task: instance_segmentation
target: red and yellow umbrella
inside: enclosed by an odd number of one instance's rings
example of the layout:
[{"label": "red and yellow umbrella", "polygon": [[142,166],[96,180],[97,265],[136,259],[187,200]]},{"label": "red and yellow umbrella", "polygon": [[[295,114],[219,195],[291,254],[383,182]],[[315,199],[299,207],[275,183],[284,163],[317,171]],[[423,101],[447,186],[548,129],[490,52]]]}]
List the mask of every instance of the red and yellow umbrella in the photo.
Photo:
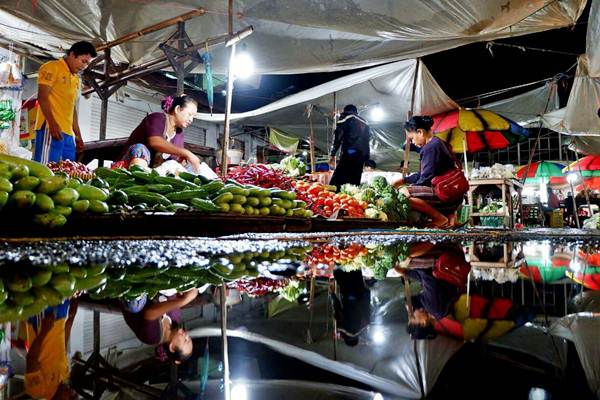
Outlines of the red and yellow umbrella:
[{"label": "red and yellow umbrella", "polygon": [[519,179],[525,178],[525,172],[528,171],[525,183],[528,184],[540,184],[543,179],[546,183],[553,184],[563,184],[566,180],[564,177],[562,170],[565,166],[560,164],[551,162],[542,161],[540,162],[532,162],[528,170],[527,169],[527,165],[518,168],[516,175]]},{"label": "red and yellow umbrella", "polygon": [[459,109],[433,116],[434,123],[432,129],[435,135],[449,143],[456,154],[466,152],[473,153],[485,150],[500,150],[524,140],[529,136],[529,131],[508,119],[488,110],[480,109]]}]

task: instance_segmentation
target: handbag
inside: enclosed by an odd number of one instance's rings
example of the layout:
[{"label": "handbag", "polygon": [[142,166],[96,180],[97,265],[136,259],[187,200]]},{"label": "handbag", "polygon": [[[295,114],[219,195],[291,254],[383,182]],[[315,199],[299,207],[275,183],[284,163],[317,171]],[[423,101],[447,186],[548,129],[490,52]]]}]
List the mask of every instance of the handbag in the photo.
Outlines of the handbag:
[{"label": "handbag", "polygon": [[454,159],[455,166],[443,174],[432,179],[431,183],[434,194],[443,202],[454,202],[460,200],[469,189],[469,183],[462,170],[460,163],[454,154],[445,142],[442,141],[451,157]]},{"label": "handbag", "polygon": [[437,279],[443,280],[457,287],[463,287],[467,284],[468,275],[471,269],[471,265],[465,260],[464,255],[451,251],[446,251],[440,255],[436,261],[433,271],[433,276]]}]

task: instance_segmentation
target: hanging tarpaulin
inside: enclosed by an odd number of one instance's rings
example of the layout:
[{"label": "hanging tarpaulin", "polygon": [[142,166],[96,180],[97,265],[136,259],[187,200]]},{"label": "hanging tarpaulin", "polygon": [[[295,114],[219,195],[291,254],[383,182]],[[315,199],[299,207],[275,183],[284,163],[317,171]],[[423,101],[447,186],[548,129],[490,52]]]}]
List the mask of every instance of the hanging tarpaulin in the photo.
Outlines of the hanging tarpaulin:
[{"label": "hanging tarpaulin", "polygon": [[299,142],[299,138],[292,137],[286,134],[281,131],[274,128],[269,128],[269,143],[278,149],[284,152],[289,153],[295,153],[297,149]]}]

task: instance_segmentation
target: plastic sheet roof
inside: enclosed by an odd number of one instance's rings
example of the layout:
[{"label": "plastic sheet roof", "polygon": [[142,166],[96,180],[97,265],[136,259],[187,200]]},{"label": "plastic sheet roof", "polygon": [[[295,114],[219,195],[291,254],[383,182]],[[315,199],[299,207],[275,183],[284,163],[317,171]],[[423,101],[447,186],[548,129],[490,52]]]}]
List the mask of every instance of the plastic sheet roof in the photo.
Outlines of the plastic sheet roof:
[{"label": "plastic sheet roof", "polygon": [[[422,56],[471,43],[527,34],[573,25],[585,7],[586,0],[462,0],[451,2],[443,0],[362,0],[340,1],[304,0],[235,0],[234,9],[238,16],[234,22],[234,31],[252,24],[256,32],[244,41],[256,60],[257,72],[287,74],[351,69]],[[200,7],[206,9],[206,14],[186,22],[186,29],[195,44],[227,32],[227,2],[220,0],[139,1],[99,2],[84,0],[49,0],[41,1],[1,0],[0,5],[0,41],[28,48],[33,53],[58,55],[74,41],[83,40],[106,42]],[[174,32],[177,27],[173,26],[119,46],[112,51],[115,61],[137,64],[163,55],[157,46]],[[214,50],[216,72],[224,72],[227,59],[225,50],[222,46]]]}]

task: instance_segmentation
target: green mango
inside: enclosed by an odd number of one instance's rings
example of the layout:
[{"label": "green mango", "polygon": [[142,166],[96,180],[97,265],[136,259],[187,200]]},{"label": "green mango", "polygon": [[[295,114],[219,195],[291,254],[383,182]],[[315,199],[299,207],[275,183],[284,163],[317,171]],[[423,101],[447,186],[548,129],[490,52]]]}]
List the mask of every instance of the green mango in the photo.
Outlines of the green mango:
[{"label": "green mango", "polygon": [[1,305],[6,301],[8,297],[8,293],[4,291],[0,291],[0,305]]},{"label": "green mango", "polygon": [[54,209],[55,207],[54,202],[50,196],[46,194],[42,193],[37,193],[36,196],[35,205],[36,209],[44,213],[48,212]]},{"label": "green mango", "polygon": [[17,165],[12,171],[12,175],[11,180],[14,182],[18,181],[18,180],[27,176],[29,176],[29,168],[25,165]]},{"label": "green mango", "polygon": [[35,287],[41,287],[46,285],[50,280],[52,276],[52,271],[44,269],[40,269],[40,270],[36,272],[32,277],[31,275],[32,286]]},{"label": "green mango", "polygon": [[0,322],[17,321],[21,319],[23,310],[22,306],[13,305],[9,305],[5,303],[0,306]]},{"label": "green mango", "polygon": [[9,198],[9,203],[19,209],[26,209],[30,208],[34,205],[36,200],[36,196],[33,192],[25,190],[19,190],[12,192]]},{"label": "green mango", "polygon": [[37,287],[32,290],[37,298],[42,298],[50,306],[54,306],[62,303],[64,298],[58,291],[53,288],[49,286],[42,287]]},{"label": "green mango", "polygon": [[32,176],[27,176],[22,178],[15,182],[14,186],[15,190],[27,190],[32,191],[36,189],[39,185],[40,183],[40,179],[36,177]]},{"label": "green mango", "polygon": [[99,286],[104,285],[107,281],[107,277],[104,273],[100,275],[92,276],[85,278],[80,278],[76,279],[75,288],[78,291],[85,291],[93,289]]},{"label": "green mango", "polygon": [[88,210],[90,205],[90,201],[88,200],[78,200],[73,203],[72,208],[75,212],[80,213],[84,213]]},{"label": "green mango", "polygon": [[94,276],[99,275],[104,273],[106,269],[106,265],[96,264],[91,265],[86,267],[87,275],[88,276]]},{"label": "green mango", "polygon": [[32,292],[27,291],[29,292],[13,292],[9,294],[9,300],[15,305],[24,307],[34,303],[35,299],[32,293]]},{"label": "green mango", "polygon": [[72,209],[71,207],[63,206],[56,206],[52,212],[60,214],[66,217],[67,217],[72,214]]},{"label": "green mango", "polygon": [[65,206],[70,206],[79,199],[79,195],[78,191],[72,188],[67,188],[61,189],[53,195],[53,199],[55,204]]},{"label": "green mango", "polygon": [[68,272],[76,278],[79,279],[86,278],[88,274],[88,272],[84,267],[78,266],[74,266],[70,268]]},{"label": "green mango", "polygon": [[22,309],[21,318],[24,319],[37,315],[43,312],[47,307],[48,306],[46,302],[38,299],[39,300],[37,300],[31,304],[26,306]]},{"label": "green mango", "polygon": [[0,209],[1,211],[8,202],[9,198],[9,193],[4,191],[0,191]]},{"label": "green mango", "polygon": [[43,193],[51,195],[66,187],[67,183],[67,179],[62,176],[49,176],[40,178],[40,184],[35,191],[38,193]]},{"label": "green mango", "polygon": [[18,272],[13,275],[13,276],[9,278],[6,287],[12,292],[26,292],[32,288],[32,280],[28,275]]},{"label": "green mango", "polygon": [[68,273],[64,273],[62,274],[57,274],[53,275],[49,283],[49,285],[58,291],[62,296],[66,297],[70,297],[74,293],[76,280],[73,276]]},{"label": "green mango", "polygon": [[58,228],[63,226],[67,221],[66,217],[60,213],[54,212],[49,212],[51,213],[38,214],[34,216],[33,221],[38,224],[50,228]]},{"label": "green mango", "polygon": [[13,184],[7,179],[3,177],[0,177],[0,191],[8,192],[12,192],[13,188]]}]

